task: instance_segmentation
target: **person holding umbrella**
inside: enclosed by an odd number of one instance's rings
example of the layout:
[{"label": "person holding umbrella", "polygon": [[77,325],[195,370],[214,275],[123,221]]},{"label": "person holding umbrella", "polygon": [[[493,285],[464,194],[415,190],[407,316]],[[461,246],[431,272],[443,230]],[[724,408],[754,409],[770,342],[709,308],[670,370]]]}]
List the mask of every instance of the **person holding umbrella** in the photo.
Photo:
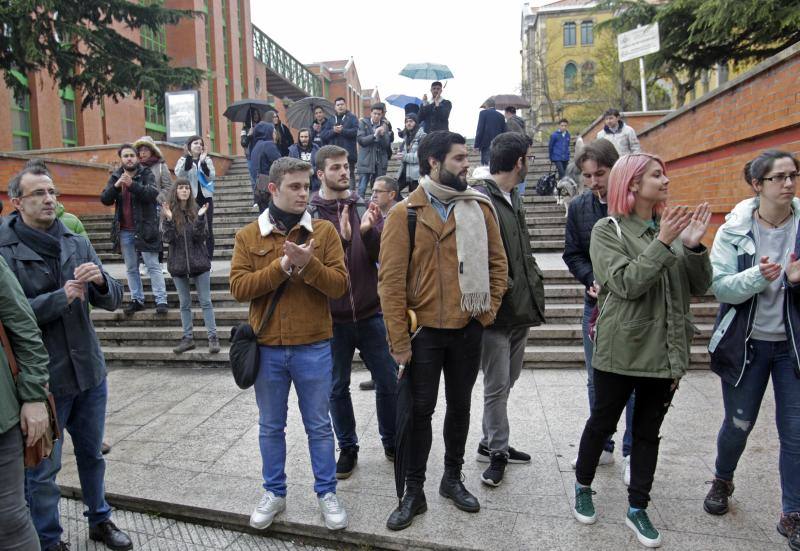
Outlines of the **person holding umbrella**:
[{"label": "person holding umbrella", "polygon": [[[255,126],[262,120],[261,113],[258,109],[253,108],[250,111],[248,119],[241,133],[240,144],[245,150],[245,156],[249,161],[253,143],[252,136]],[[272,120],[272,112],[268,112],[268,120]]]},{"label": "person holding umbrella", "polygon": [[289,147],[295,143],[290,129],[281,120],[277,112],[273,112],[272,121],[275,131],[276,144],[281,152],[281,156],[285,157],[289,156]]},{"label": "person holding umbrella", "polygon": [[[444,373],[447,408],[444,425],[445,468],[438,492],[463,511],[478,512],[481,504],[462,484],[461,471],[468,432],[472,389],[479,371],[483,328],[494,321],[507,285],[508,269],[494,205],[488,197],[467,187],[466,177],[469,164],[465,137],[455,133],[440,131],[425,136],[419,145],[420,187],[392,209],[385,221],[379,257],[379,293],[392,356],[399,366],[398,419],[396,426],[396,475],[400,502],[387,521],[388,530],[401,530],[411,525],[414,517],[428,509],[423,489],[427,461],[432,441],[431,419],[436,405],[440,377]],[[408,310],[414,310],[420,329],[412,342],[408,329]]]},{"label": "person holding umbrella", "polygon": [[439,81],[434,81],[431,86],[431,99],[429,102],[427,94],[423,95],[423,105],[420,109],[419,114],[419,123],[424,124],[423,128],[428,133],[441,130],[449,131],[449,117],[452,107],[452,103],[448,100],[442,98],[443,84]]}]

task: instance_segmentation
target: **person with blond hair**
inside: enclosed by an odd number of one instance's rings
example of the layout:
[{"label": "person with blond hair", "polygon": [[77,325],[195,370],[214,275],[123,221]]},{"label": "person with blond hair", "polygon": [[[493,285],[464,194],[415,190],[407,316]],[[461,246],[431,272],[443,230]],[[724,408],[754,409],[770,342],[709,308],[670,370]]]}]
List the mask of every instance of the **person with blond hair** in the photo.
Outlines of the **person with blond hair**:
[{"label": "person with blond hair", "polygon": [[594,278],[599,285],[599,313],[594,330],[594,349],[593,360],[595,399],[581,438],[576,469],[574,517],[583,524],[597,522],[591,485],[604,447],[632,393],[636,394],[632,432],[631,475],[625,521],[644,546],[660,547],[661,537],[646,513],[658,456],[660,427],[681,378],[688,368],[691,339],[694,331],[689,306],[690,296],[703,295],[710,286],[712,274],[708,251],[701,241],[708,228],[711,212],[708,203],[702,203],[692,212],[685,206],[667,207],[669,183],[663,161],[654,155],[638,153],[621,156],[610,172],[608,195],[608,217],[599,220],[593,229],[590,250]]}]

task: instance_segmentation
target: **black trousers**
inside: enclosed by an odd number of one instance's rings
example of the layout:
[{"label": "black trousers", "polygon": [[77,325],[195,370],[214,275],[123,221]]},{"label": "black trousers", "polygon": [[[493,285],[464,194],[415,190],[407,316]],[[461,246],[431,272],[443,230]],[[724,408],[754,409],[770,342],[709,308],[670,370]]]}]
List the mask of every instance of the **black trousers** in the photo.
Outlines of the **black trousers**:
[{"label": "black trousers", "polygon": [[659,431],[678,385],[677,379],[626,376],[594,369],[595,401],[581,438],[575,477],[580,484],[590,486],[594,478],[598,462],[606,441],[616,430],[617,423],[630,396],[635,390],[636,396],[636,405],[634,409],[632,433],[633,440],[630,458],[631,477],[628,492],[629,504],[635,508],[647,508],[657,462],[660,440]]},{"label": "black trousers", "polygon": [[413,396],[413,425],[410,443],[409,464],[406,473],[406,486],[420,488],[424,485],[426,466],[432,442],[431,419],[436,407],[441,373],[444,372],[446,407],[443,432],[445,447],[444,468],[461,469],[469,427],[472,390],[480,368],[482,326],[477,320],[473,320],[462,329],[440,329],[424,328],[412,342],[412,359],[408,374]]}]

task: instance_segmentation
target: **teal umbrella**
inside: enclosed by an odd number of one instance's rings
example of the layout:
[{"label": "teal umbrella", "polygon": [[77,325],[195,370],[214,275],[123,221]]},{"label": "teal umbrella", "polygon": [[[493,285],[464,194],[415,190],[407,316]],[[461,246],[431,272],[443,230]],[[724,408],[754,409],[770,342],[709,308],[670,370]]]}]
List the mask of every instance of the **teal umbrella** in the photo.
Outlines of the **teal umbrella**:
[{"label": "teal umbrella", "polygon": [[441,80],[453,78],[452,72],[446,65],[431,63],[412,63],[405,66],[399,74],[412,79],[423,80]]}]

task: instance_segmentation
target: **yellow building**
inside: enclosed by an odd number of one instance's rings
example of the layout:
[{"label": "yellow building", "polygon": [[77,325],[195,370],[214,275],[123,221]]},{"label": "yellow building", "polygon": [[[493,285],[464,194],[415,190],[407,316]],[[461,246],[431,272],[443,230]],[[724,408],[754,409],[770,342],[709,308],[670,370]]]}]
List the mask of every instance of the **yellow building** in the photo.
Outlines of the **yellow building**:
[{"label": "yellow building", "polygon": [[[542,128],[564,117],[579,125],[585,117],[589,122],[596,115],[595,111],[602,111],[610,106],[608,97],[597,97],[598,78],[601,67],[601,59],[614,46],[611,33],[599,33],[596,28],[599,23],[610,18],[612,14],[608,11],[595,11],[597,2],[590,0],[560,0],[543,5],[524,4],[522,22],[522,95],[532,103],[527,118],[535,128]],[[593,106],[587,111],[588,104]]]}]

